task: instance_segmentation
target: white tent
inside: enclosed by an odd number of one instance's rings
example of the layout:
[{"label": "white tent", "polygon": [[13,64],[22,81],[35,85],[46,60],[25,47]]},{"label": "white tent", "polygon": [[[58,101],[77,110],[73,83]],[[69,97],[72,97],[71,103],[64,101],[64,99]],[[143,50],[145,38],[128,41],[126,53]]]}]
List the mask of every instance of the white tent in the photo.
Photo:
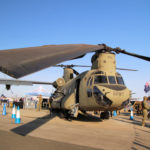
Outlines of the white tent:
[{"label": "white tent", "polygon": [[43,88],[41,85],[39,88],[31,92],[26,94],[27,95],[33,96],[37,96],[42,95],[40,96],[50,97],[51,93]]}]

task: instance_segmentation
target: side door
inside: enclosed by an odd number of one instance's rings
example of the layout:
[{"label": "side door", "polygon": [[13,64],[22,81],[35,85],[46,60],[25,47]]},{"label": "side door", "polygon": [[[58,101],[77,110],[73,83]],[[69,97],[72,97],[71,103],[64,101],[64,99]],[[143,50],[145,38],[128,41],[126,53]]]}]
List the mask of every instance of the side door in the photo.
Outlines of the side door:
[{"label": "side door", "polygon": [[77,79],[76,82],[76,103],[79,103],[79,95],[80,87],[80,83],[81,79]]}]

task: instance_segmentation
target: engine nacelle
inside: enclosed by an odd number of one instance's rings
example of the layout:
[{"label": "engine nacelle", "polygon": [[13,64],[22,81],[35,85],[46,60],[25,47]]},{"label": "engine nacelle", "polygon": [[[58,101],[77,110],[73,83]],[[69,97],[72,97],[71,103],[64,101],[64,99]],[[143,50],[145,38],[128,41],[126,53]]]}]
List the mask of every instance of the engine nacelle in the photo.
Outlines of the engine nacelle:
[{"label": "engine nacelle", "polygon": [[59,88],[63,86],[65,84],[65,80],[62,78],[58,78],[53,84],[53,85],[55,88]]}]

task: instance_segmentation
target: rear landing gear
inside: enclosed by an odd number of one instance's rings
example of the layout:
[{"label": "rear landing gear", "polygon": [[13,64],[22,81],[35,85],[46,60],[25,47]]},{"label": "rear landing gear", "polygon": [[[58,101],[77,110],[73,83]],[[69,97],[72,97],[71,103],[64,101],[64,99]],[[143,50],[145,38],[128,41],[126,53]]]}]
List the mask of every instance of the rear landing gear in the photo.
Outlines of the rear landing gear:
[{"label": "rear landing gear", "polygon": [[109,112],[107,111],[103,112],[101,112],[100,117],[100,119],[109,119]]}]

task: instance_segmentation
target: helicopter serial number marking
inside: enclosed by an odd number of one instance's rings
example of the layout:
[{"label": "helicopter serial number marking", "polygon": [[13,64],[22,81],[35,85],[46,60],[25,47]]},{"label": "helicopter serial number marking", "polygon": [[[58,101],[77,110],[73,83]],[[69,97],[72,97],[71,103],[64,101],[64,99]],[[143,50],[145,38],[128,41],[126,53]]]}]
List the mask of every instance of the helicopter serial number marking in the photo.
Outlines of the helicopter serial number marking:
[{"label": "helicopter serial number marking", "polygon": [[114,91],[113,94],[113,96],[121,96],[119,97],[124,96],[124,92],[118,92]]}]

